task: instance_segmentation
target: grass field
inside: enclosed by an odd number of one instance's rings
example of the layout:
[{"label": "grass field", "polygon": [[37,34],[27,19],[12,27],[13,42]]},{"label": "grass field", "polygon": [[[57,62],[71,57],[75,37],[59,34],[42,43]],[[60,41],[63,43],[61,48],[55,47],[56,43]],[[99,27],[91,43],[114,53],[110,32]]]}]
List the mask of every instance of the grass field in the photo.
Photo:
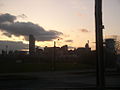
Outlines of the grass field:
[{"label": "grass field", "polygon": [[[11,63],[13,64],[7,63],[3,63],[5,64],[0,64],[0,73],[4,73],[15,72],[33,72],[48,71],[52,71],[53,66],[51,64],[47,63],[31,64],[33,63],[13,63],[15,64]],[[79,70],[86,69],[95,68],[93,66],[85,64],[80,64],[66,63],[56,63],[54,66],[54,67],[56,71],[60,71],[63,70],[61,71],[68,70]]]}]

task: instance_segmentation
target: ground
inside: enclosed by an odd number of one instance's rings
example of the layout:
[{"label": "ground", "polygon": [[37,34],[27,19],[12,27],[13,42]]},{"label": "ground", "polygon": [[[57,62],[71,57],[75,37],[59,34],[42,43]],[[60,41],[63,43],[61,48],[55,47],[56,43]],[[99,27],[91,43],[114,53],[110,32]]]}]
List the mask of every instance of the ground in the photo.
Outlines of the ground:
[{"label": "ground", "polygon": [[[96,85],[96,78],[95,71],[93,70],[83,70],[79,71],[52,71],[42,72],[20,73],[1,73],[0,76],[0,88],[3,90],[9,90],[7,89],[14,90],[70,90],[77,90],[75,89],[84,90],[81,88],[84,88],[86,90],[97,90],[95,89]],[[118,73],[115,71],[110,71],[112,72],[107,72],[105,75],[106,88],[114,88],[111,90],[120,90],[120,73]],[[87,89],[88,88],[90,89]]]}]

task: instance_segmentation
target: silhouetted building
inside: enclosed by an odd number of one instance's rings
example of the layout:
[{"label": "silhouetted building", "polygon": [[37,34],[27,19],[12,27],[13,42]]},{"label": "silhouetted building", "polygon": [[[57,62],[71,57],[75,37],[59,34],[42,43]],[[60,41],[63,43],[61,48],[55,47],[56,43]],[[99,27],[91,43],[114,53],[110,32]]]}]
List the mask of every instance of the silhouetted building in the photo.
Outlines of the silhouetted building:
[{"label": "silhouetted building", "polygon": [[2,49],[2,54],[3,56],[7,55],[7,52],[3,50]]},{"label": "silhouetted building", "polygon": [[35,39],[33,35],[29,35],[29,53],[30,55],[34,55],[35,53]]},{"label": "silhouetted building", "polygon": [[20,51],[16,50],[15,52],[14,50],[14,55],[17,56],[22,56],[25,55],[23,56],[27,55],[27,52],[29,51]]},{"label": "silhouetted building", "polygon": [[54,56],[54,52],[56,56],[59,55],[60,55],[60,47],[47,47],[47,45],[44,49],[44,51],[45,55],[50,56]]},{"label": "silhouetted building", "polygon": [[36,47],[36,55],[41,56],[43,55],[43,50],[41,49],[38,48],[40,47]]},{"label": "silhouetted building", "polygon": [[104,51],[105,53],[105,66],[108,67],[115,67],[116,60],[116,56],[115,45],[115,40],[110,38],[111,39],[105,39]]},{"label": "silhouetted building", "polygon": [[115,40],[110,38],[111,39],[105,39],[105,46],[107,51],[113,53],[115,53]]},{"label": "silhouetted building", "polygon": [[68,53],[68,47],[69,46],[65,45],[61,47],[61,52],[64,56],[65,55]]},{"label": "silhouetted building", "polygon": [[14,53],[11,49],[8,53],[8,55],[14,55]]},{"label": "silhouetted building", "polygon": [[85,55],[91,52],[91,48],[89,46],[89,40],[88,43],[85,44],[85,47],[77,48],[75,51],[77,55]]}]

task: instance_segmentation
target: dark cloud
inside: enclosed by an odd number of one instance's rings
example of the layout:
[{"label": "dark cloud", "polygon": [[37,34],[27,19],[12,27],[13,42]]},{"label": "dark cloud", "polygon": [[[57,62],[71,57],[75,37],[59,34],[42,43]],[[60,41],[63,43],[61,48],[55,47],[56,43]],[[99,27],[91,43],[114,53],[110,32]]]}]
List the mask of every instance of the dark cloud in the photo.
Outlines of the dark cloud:
[{"label": "dark cloud", "polygon": [[[18,36],[22,36],[21,35],[25,37],[26,40],[28,40],[28,36],[31,34],[35,36],[36,40],[41,41],[48,41],[58,38],[60,38],[58,37],[64,33],[53,30],[46,31],[48,30],[46,30],[42,27],[38,25],[31,22],[17,22],[13,21],[17,18],[15,16],[8,14],[3,14],[1,15],[0,16],[0,21],[1,19],[0,23],[0,27],[1,31],[4,31],[4,35],[8,36],[9,37],[12,35]],[[3,22],[7,22],[6,21],[10,23],[5,23]]]},{"label": "dark cloud", "polygon": [[28,49],[28,44],[25,44],[21,42],[7,41],[0,41],[0,52],[2,50],[6,50],[6,44],[8,48],[8,50],[17,50],[24,49]]},{"label": "dark cloud", "polygon": [[89,31],[86,29],[80,29],[80,32],[88,33]]},{"label": "dark cloud", "polygon": [[67,40],[64,42],[73,42],[73,40]]},{"label": "dark cloud", "polygon": [[14,22],[15,19],[16,21],[16,16],[11,15],[7,13],[5,14],[0,14],[0,24],[7,22],[12,22],[10,23]]},{"label": "dark cloud", "polygon": [[117,0],[118,3],[120,3],[120,0]]}]

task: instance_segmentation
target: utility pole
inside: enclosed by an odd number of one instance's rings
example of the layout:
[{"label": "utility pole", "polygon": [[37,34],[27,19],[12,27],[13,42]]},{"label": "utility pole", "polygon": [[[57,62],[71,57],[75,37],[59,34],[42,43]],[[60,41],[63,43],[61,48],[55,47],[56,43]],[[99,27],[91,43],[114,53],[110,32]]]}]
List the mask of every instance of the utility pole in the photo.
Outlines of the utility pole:
[{"label": "utility pole", "polygon": [[96,36],[96,53],[97,59],[96,68],[97,66],[96,71],[97,75],[96,76],[96,82],[97,90],[105,90],[105,86],[104,71],[104,61],[103,46],[103,31],[102,30],[104,27],[102,23],[102,0],[95,0],[95,22]]}]

